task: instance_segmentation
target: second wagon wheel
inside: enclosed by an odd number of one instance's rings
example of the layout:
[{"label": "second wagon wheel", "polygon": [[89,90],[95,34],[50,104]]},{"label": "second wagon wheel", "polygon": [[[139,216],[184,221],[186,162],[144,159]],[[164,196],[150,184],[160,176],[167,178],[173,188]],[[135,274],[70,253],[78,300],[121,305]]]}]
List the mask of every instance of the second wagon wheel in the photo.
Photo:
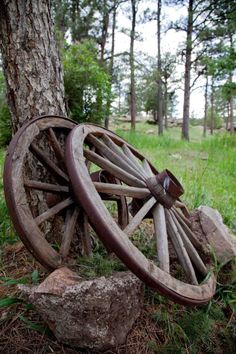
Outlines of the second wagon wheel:
[{"label": "second wagon wheel", "polygon": [[[191,230],[184,206],[178,198],[183,192],[181,185],[169,171],[165,171],[159,174],[155,168],[135,149],[116,134],[94,125],[84,124],[72,130],[67,139],[66,146],[66,160],[75,195],[88,215],[99,237],[106,246],[114,251],[119,258],[126,264],[129,269],[154,290],[169,297],[175,301],[187,305],[195,305],[207,303],[215,293],[215,279],[213,274],[209,271],[199,255],[200,244]],[[133,218],[123,230],[117,224],[109,210],[97,192],[110,195],[125,196],[130,203],[130,210]],[[153,231],[156,244],[156,253],[153,259],[149,252],[146,256],[145,251],[136,240],[140,236],[135,232],[146,216],[153,221]],[[123,182],[119,185],[99,182],[93,182],[85,164],[87,160],[107,171]],[[172,267],[170,254],[174,251],[183,272],[178,272]]]},{"label": "second wagon wheel", "polygon": [[[92,245],[87,215],[75,201],[65,163],[64,150],[65,140],[69,132],[76,124],[71,120],[58,116],[42,116],[28,122],[19,130],[10,143],[4,166],[4,188],[7,205],[15,228],[26,247],[43,266],[50,269],[55,269],[65,264],[73,264],[78,255],[79,251],[86,255],[90,255],[92,251]],[[127,206],[123,197],[116,199],[118,206],[118,219],[123,228],[127,223]],[[120,183],[114,179],[112,183]],[[107,178],[114,178],[108,174]],[[100,175],[105,174],[101,170]]]}]

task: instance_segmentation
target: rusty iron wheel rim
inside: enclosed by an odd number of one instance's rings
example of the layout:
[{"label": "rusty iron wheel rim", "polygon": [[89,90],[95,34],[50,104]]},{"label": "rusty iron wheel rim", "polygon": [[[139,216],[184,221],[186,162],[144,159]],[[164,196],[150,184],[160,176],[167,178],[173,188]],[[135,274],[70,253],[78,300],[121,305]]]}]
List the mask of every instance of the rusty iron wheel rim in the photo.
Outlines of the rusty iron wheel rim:
[{"label": "rusty iron wheel rim", "polygon": [[[26,247],[34,257],[47,269],[52,270],[67,264],[70,249],[70,245],[66,237],[72,242],[75,235],[71,238],[70,232],[75,233],[72,228],[79,228],[80,232],[80,236],[84,254],[91,255],[91,239],[88,228],[89,222],[87,216],[79,205],[75,203],[74,198],[70,184],[70,180],[66,169],[64,157],[64,140],[72,128],[76,126],[76,123],[64,117],[51,115],[38,117],[26,123],[16,134],[13,138],[9,146],[4,167],[4,189],[7,206],[12,220],[17,233]],[[49,152],[52,156],[57,172],[48,167],[39,157],[34,157],[40,163],[36,165],[36,171],[38,167],[45,170],[49,177],[53,179],[54,187],[58,190],[50,191],[51,186],[46,186],[45,181],[25,179],[24,170],[28,154],[39,156],[31,151],[38,148],[34,146],[35,138],[40,140],[41,134],[48,144]],[[51,210],[59,205],[61,209],[50,218],[45,219],[46,216],[34,215],[32,210],[29,206],[27,195],[33,191],[40,190],[40,188],[49,188],[49,190],[41,189],[41,197],[39,198],[44,198],[43,202],[47,204],[45,211]],[[46,239],[41,227],[46,223],[52,223],[54,217],[62,218],[65,223],[65,227],[62,223],[60,231],[62,235],[61,244],[52,246],[54,239],[50,241]],[[125,215],[125,209],[128,206],[123,204],[120,208],[120,213]],[[63,139],[59,143],[58,136],[59,132]],[[122,223],[127,221],[121,218]],[[65,231],[61,230],[64,226]]]},{"label": "rusty iron wheel rim", "polygon": [[[81,124],[72,130],[69,135],[66,142],[66,162],[68,171],[74,190],[75,197],[82,206],[92,222],[93,226],[104,245],[115,253],[127,267],[152,289],[170,298],[176,302],[189,306],[200,305],[208,302],[213,296],[215,292],[216,281],[212,272],[200,264],[199,268],[204,274],[204,278],[202,274],[202,282],[194,285],[182,281],[175,278],[170,274],[160,268],[155,264],[147,259],[127,237],[128,230],[132,230],[132,225],[122,230],[113,219],[105,206],[98,193],[104,186],[93,183],[86,167],[85,160],[88,159],[101,168],[113,171],[115,176],[119,176],[123,186],[123,190],[128,186],[129,193],[136,201],[137,193],[147,201],[143,204],[146,209],[145,214],[151,210],[154,216],[154,210],[159,203],[150,196],[150,189],[147,193],[147,186],[142,183],[147,178],[159,173],[152,164],[143,157],[140,153],[124,140],[114,133],[110,131],[92,124]],[[175,215],[177,215],[175,206],[169,210],[163,207],[168,225],[170,231],[173,219],[179,225]],[[122,172],[116,168],[119,164],[114,162],[117,157],[113,157],[115,152],[127,162],[133,156],[136,162],[133,160],[129,168],[119,160],[122,165],[127,170]],[[177,200],[175,204],[182,208],[181,218],[187,223],[185,214],[187,213],[185,207],[181,201]],[[85,144],[91,144],[94,148],[93,153],[86,151]],[[136,174],[139,173],[139,182]],[[196,245],[200,247],[195,239]],[[127,180],[132,174],[132,178]],[[149,198],[146,197],[148,192]],[[128,178],[126,173],[128,171]],[[136,213],[135,217],[138,218]]]}]

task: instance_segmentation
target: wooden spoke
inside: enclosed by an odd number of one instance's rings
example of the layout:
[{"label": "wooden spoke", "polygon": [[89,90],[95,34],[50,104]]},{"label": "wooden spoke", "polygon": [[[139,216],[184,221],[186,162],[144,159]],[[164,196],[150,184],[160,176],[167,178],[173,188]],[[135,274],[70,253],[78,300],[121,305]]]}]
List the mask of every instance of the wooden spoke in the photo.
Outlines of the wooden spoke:
[{"label": "wooden spoke", "polygon": [[128,236],[132,235],[132,234],[140,224],[141,223],[143,219],[156,203],[156,199],[153,197],[151,197],[142,207],[133,218],[129,224],[128,224],[124,230],[124,231]]},{"label": "wooden spoke", "polygon": [[87,141],[88,141],[94,145],[100,153],[110,161],[114,163],[117,166],[123,169],[127,172],[139,179],[143,179],[139,172],[138,172],[134,169],[122,158],[120,153],[119,155],[107,146],[101,141],[91,134],[87,136]]},{"label": "wooden spoke", "polygon": [[175,205],[176,208],[180,208],[183,214],[187,219],[188,217],[189,219],[190,215],[189,211],[187,207],[184,203],[177,200],[174,205]]},{"label": "wooden spoke", "polygon": [[60,177],[67,181],[68,183],[69,179],[68,176],[52,161],[50,159],[45,153],[44,151],[37,147],[35,143],[32,143],[30,147],[30,148],[37,157],[41,163],[51,171],[56,177]]},{"label": "wooden spoke", "polygon": [[173,205],[172,209],[176,216],[178,215],[178,217],[182,219],[187,226],[188,224],[188,227],[191,227],[191,221],[186,217],[185,216],[181,211],[174,206]]},{"label": "wooden spoke", "polygon": [[143,199],[149,196],[150,192],[147,188],[143,188],[133,187],[123,185],[108,183],[97,182],[93,182],[94,185],[96,189],[99,193],[104,193],[113,195],[117,195],[135,198],[138,199]]},{"label": "wooden spoke", "polygon": [[[85,163],[89,172],[90,172],[92,162],[91,164],[91,161],[87,160],[86,160]],[[95,148],[93,145],[90,150],[94,152],[95,152]]]},{"label": "wooden spoke", "polygon": [[190,259],[186,250],[184,244],[177,228],[169,211],[166,208],[165,212],[166,218],[167,219],[168,233],[169,235],[177,255],[180,263],[182,266],[186,274],[190,280],[192,284],[197,285],[198,285],[198,283],[195,272]]},{"label": "wooden spoke", "polygon": [[143,166],[144,170],[148,176],[148,177],[152,177],[154,175],[151,169],[149,164],[145,158],[143,161]]},{"label": "wooden spoke", "polygon": [[198,253],[188,238],[180,224],[172,211],[170,211],[170,213],[176,225],[180,235],[183,241],[185,247],[192,261],[201,274],[205,276],[207,275],[207,270],[203,262]]},{"label": "wooden spoke", "polygon": [[152,212],[153,216],[153,220],[155,229],[155,236],[157,247],[157,252],[159,264],[160,268],[164,271],[168,273],[169,273],[170,270],[169,257],[168,242],[166,225],[164,207],[160,204],[156,204],[153,208]]},{"label": "wooden spoke", "polygon": [[120,226],[122,230],[128,225],[129,221],[129,214],[127,204],[125,197],[120,197],[118,201],[117,200],[118,218],[118,223]]},{"label": "wooden spoke", "polygon": [[66,171],[66,169],[64,161],[64,153],[58,140],[55,134],[55,133],[52,128],[49,128],[48,131],[48,138],[51,145],[54,151],[57,158],[58,162],[59,165],[62,170]]},{"label": "wooden spoke", "polygon": [[105,133],[102,137],[103,140],[108,147],[114,152],[120,156],[121,156],[122,160],[125,160],[129,167],[130,165],[134,171],[135,169],[136,173],[140,176],[145,180],[145,176],[140,168],[138,168],[136,164],[131,160],[129,158],[120,147],[118,147]]},{"label": "wooden spoke", "polygon": [[71,243],[75,233],[77,219],[79,214],[79,208],[77,207],[75,207],[73,211],[70,209],[68,209],[66,213],[65,226],[65,230],[63,236],[61,245],[60,249],[60,253],[63,259],[64,259],[68,256],[70,248]]},{"label": "wooden spoke", "polygon": [[82,210],[79,216],[79,233],[81,238],[83,251],[84,255],[91,257],[92,255],[92,240],[89,231],[89,223],[87,214]]},{"label": "wooden spoke", "polygon": [[69,187],[67,186],[58,185],[54,184],[46,183],[33,180],[25,180],[24,182],[24,186],[29,188],[44,191],[48,191],[54,193],[52,192],[58,193],[62,192],[69,193]]},{"label": "wooden spoke", "polygon": [[129,159],[131,165],[142,174],[143,178],[145,178],[146,179],[147,177],[142,167],[142,166],[137,160],[135,156],[132,152],[125,143],[124,145],[123,143],[122,147],[122,151],[123,149],[124,153]]},{"label": "wooden spoke", "polygon": [[74,203],[72,199],[70,198],[68,198],[63,201],[57,204],[43,213],[38,216],[34,219],[37,225],[39,225],[53,216],[57,214],[62,210],[69,206],[70,205]]},{"label": "wooden spoke", "polygon": [[89,160],[109,172],[114,176],[125,183],[132,186],[139,187],[146,187],[146,184],[142,181],[125,171],[111,162],[105,159],[99,155],[94,152],[88,150],[84,150],[84,156]]},{"label": "wooden spoke", "polygon": [[172,210],[176,218],[179,222],[187,236],[196,249],[201,250],[202,250],[202,245],[191,230],[179,213],[177,213],[176,209],[172,208]]}]

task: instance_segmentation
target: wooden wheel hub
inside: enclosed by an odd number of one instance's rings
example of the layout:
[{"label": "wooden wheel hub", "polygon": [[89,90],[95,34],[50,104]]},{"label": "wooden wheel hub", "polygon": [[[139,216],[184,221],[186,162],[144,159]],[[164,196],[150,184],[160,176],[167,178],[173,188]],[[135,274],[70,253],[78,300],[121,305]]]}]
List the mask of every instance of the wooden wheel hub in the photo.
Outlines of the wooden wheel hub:
[{"label": "wooden wheel hub", "polygon": [[165,170],[160,173],[154,176],[149,178],[146,180],[146,184],[151,193],[156,199],[159,202],[165,207],[169,209],[173,206],[175,202],[184,192],[183,188],[174,175],[168,170]]}]

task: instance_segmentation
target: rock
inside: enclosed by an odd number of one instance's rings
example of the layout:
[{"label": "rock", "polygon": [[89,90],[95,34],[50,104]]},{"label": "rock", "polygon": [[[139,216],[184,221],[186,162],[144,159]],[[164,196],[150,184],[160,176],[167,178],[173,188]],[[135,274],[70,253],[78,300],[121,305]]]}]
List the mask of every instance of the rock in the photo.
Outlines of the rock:
[{"label": "rock", "polygon": [[203,233],[204,233],[208,243],[211,245],[219,260],[225,262],[235,257],[236,257],[236,252],[234,236],[231,235],[227,227],[223,222],[222,217],[218,211],[208,206],[200,206],[198,209],[200,223]]},{"label": "rock", "polygon": [[151,134],[155,134],[155,130],[154,129],[150,129],[146,131],[146,134],[150,135]]},{"label": "rock", "polygon": [[130,272],[120,272],[106,278],[101,277],[91,280],[81,280],[75,273],[64,267],[53,272],[38,286],[31,287],[22,285],[19,287],[29,301],[34,305],[36,309],[54,333],[58,341],[80,348],[97,350],[101,351],[125,343],[127,335],[135,321],[138,317],[142,307],[144,294],[142,282]]}]

